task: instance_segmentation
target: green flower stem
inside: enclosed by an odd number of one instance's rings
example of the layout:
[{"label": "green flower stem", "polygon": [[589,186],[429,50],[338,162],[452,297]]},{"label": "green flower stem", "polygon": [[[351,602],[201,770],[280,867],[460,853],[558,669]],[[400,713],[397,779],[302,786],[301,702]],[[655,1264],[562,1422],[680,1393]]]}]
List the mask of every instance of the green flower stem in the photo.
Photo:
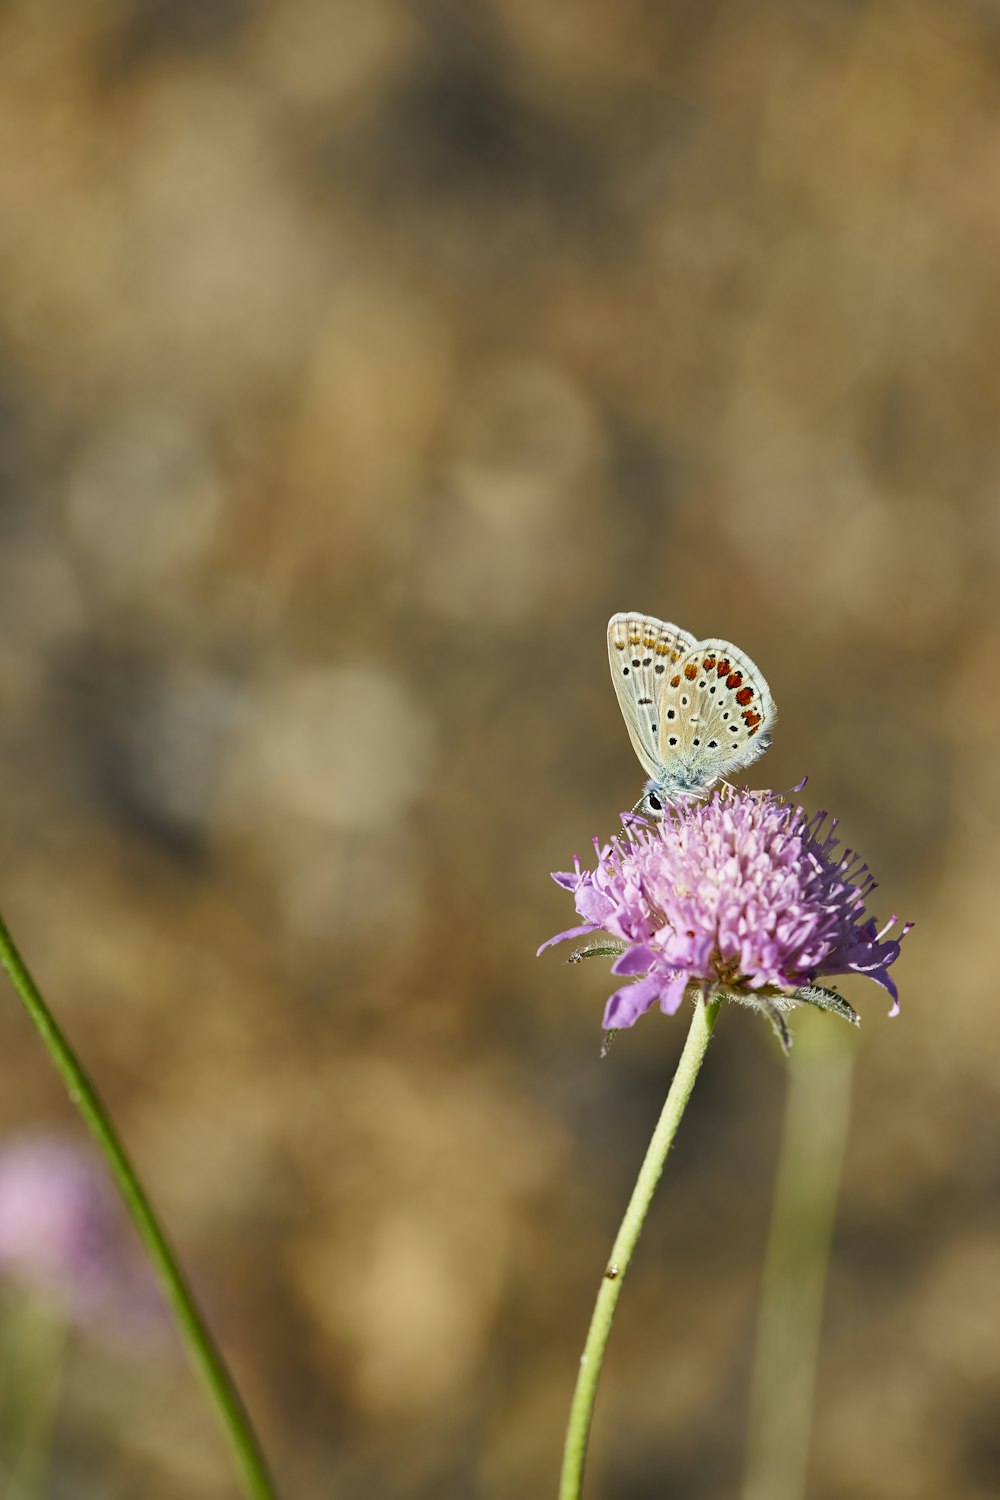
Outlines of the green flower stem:
[{"label": "green flower stem", "polygon": [[5,1378],[0,1398],[0,1448],[4,1461],[4,1500],[42,1500],[46,1493],[53,1434],[59,1401],[67,1326],[66,1309],[61,1303],[30,1295],[5,1300],[0,1313],[0,1357]]},{"label": "green flower stem", "polygon": [[647,1213],[715,1025],[720,1002],[697,1000],[690,1029],[665,1102],[612,1249],[593,1312],[571,1406],[565,1442],[559,1500],[578,1500],[581,1492],[586,1451],[600,1371],[617,1301]]},{"label": "green flower stem", "polygon": [[795,1048],[789,1061],[788,1086],[781,1150],[761,1292],[753,1367],[743,1500],[802,1500],[805,1494],[822,1315],[828,1263],[849,1121],[855,1049],[853,1036],[826,1016],[803,1013],[797,1022]]},{"label": "green flower stem", "polygon": [[262,1451],[232,1377],[200,1311],[135,1170],[94,1087],[54,1019],[4,923],[0,917],[0,959],[41,1038],[45,1048],[66,1085],[72,1102],[78,1107],[115,1180],[164,1289],[188,1352],[210,1395],[228,1437],[248,1495],[254,1500],[278,1500]]}]

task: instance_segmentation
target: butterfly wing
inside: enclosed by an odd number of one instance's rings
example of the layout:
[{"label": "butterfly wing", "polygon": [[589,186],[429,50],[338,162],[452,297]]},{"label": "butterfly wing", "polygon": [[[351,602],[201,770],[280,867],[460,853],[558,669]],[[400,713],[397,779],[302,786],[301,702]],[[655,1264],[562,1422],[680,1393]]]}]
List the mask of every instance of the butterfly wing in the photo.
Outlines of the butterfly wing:
[{"label": "butterfly wing", "polygon": [[724,640],[710,639],[694,643],[664,677],[658,708],[659,725],[656,751],[662,763],[694,768],[700,785],[706,786],[752,763],[767,749],[776,715],[774,702],[764,676],[748,656]]},{"label": "butterfly wing", "polygon": [[647,775],[656,777],[660,768],[660,736],[662,725],[659,707],[664,683],[676,670],[676,664],[696,645],[695,638],[675,625],[638,613],[618,613],[610,619],[607,633],[609,661],[616,693],[634,750]]}]

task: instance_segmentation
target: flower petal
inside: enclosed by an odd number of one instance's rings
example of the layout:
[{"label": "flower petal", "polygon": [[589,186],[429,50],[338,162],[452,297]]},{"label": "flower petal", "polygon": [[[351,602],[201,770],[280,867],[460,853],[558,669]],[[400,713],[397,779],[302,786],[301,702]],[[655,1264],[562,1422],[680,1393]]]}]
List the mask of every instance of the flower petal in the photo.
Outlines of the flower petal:
[{"label": "flower petal", "polygon": [[639,944],[626,949],[612,966],[611,971],[615,976],[630,976],[646,974],[657,964],[659,956],[650,945]]},{"label": "flower petal", "polygon": [[689,976],[686,971],[676,970],[670,980],[667,986],[660,995],[660,1007],[662,1012],[667,1015],[675,1014],[682,1003],[685,991],[689,982]]},{"label": "flower petal", "polygon": [[897,985],[883,967],[877,970],[866,970],[867,977],[871,978],[888,992],[893,1002],[889,1013],[890,1018],[896,1016],[900,1010]]},{"label": "flower petal", "polygon": [[616,903],[609,895],[588,885],[579,887],[576,892],[576,904],[578,913],[587,920],[599,925],[604,925],[605,920],[613,916],[616,910]]},{"label": "flower petal", "polygon": [[630,1026],[658,1000],[662,984],[662,976],[652,975],[624,987],[611,996],[606,1005],[602,1025],[605,1030],[619,1029]]},{"label": "flower petal", "polygon": [[537,949],[536,956],[540,955],[546,949],[557,943],[587,935],[599,929],[592,922],[577,927],[569,929],[547,940]]}]

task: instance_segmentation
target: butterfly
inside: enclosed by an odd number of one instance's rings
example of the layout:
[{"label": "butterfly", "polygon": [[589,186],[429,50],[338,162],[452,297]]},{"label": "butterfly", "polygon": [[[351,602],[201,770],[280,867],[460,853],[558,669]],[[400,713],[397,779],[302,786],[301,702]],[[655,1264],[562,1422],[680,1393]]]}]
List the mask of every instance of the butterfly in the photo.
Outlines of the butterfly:
[{"label": "butterfly", "polygon": [[609,620],[607,636],[609,660],[617,697],[633,747],[649,778],[635,810],[658,819],[667,807],[691,795],[703,795],[716,781],[753,763],[768,747],[777,712],[766,681],[752,660],[724,639],[700,640],[676,626],[639,613],[618,613]]}]

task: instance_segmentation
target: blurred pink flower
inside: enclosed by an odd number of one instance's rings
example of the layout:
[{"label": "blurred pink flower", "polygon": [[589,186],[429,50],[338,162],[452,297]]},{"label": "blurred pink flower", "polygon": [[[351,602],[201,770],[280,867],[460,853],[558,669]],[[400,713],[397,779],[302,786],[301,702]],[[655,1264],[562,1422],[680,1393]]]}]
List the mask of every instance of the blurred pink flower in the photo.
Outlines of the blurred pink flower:
[{"label": "blurred pink flower", "polygon": [[162,1322],[162,1309],[152,1277],[130,1243],[124,1213],[102,1163],[84,1147],[55,1137],[36,1135],[13,1138],[0,1148],[0,1274],[64,1305],[67,1315],[81,1322],[98,1322],[104,1314],[123,1315],[131,1331]]}]

